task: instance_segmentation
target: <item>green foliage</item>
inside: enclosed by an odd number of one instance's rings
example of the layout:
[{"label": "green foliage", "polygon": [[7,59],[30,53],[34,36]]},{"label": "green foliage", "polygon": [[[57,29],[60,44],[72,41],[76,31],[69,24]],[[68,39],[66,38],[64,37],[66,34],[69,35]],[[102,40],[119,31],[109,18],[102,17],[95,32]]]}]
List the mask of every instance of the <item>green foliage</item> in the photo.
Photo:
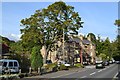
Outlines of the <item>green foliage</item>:
[{"label": "green foliage", "polygon": [[[36,10],[36,12],[32,15],[30,16],[32,17],[26,18],[21,20],[21,25],[24,26],[24,29],[21,29],[22,37],[21,36],[22,41],[22,45],[29,51],[31,51],[32,47],[40,45],[38,46],[44,46],[46,47],[47,55],[45,55],[45,58],[46,59],[49,52],[49,51],[53,51],[55,47],[54,48],[54,43],[57,41],[62,41],[63,37],[63,30],[64,28],[65,40],[67,40],[68,34],[72,33],[77,34],[78,34],[78,31],[80,27],[81,29],[83,22],[82,23],[81,18],[78,13],[74,11],[74,7],[67,5],[63,2],[61,1],[57,2],[56,2],[50,5],[46,8],[44,8],[41,10]],[[47,60],[45,60],[43,60],[45,61]]]},{"label": "green foliage", "polygon": [[98,56],[101,58],[102,58],[102,60],[108,59],[107,58],[106,54],[102,53]]},{"label": "green foliage", "polygon": [[[111,59],[113,56],[114,51],[115,47],[113,47],[113,45],[110,41],[109,38],[106,38],[104,41],[102,40],[101,39],[98,35],[98,40],[96,42],[96,47],[97,55],[96,53],[97,57],[101,57],[103,60],[107,59]],[[114,45],[114,46],[115,46],[116,45]]]},{"label": "green foliage", "polygon": [[96,41],[96,56],[98,56],[102,53],[103,49],[103,41],[102,43],[101,39],[99,35],[98,38]]},{"label": "green foliage", "polygon": [[76,67],[79,68],[84,68],[84,66],[82,64],[78,63],[73,65]]},{"label": "green foliage", "polygon": [[42,67],[43,65],[43,59],[41,54],[40,53],[40,47],[36,46],[38,47],[34,47],[32,48],[31,59],[30,57],[31,61],[31,65],[33,69],[34,68],[35,71],[38,67]]},{"label": "green foliage", "polygon": [[23,50],[24,52],[23,48],[24,49],[22,45],[21,46],[21,41],[17,41],[19,42],[11,43],[10,46],[10,52],[13,53],[20,54],[24,53]]},{"label": "green foliage", "polygon": [[118,26],[120,26],[120,18],[119,20],[115,20],[115,23],[114,24]]},{"label": "green foliage", "polygon": [[[113,55],[117,60],[120,60],[120,37],[119,32],[115,42],[113,43],[116,48],[112,48],[114,49],[113,52],[114,52]],[[114,24],[118,26],[119,28],[120,26],[120,19],[117,20],[116,19]]]},{"label": "green foliage", "polygon": [[67,70],[68,68],[63,64],[62,63],[59,67],[59,70]]},{"label": "green foliage", "polygon": [[[115,47],[112,49],[114,49],[113,52],[114,52],[113,55],[117,60],[120,60],[120,40],[120,36],[117,36],[117,38],[115,42],[113,43]],[[118,59],[118,58],[119,58],[119,59]]]},{"label": "green foliage", "polygon": [[102,53],[106,54],[105,55],[110,57],[112,53],[111,52],[111,44],[109,40],[109,38],[105,38],[107,39],[103,42],[103,49]]},{"label": "green foliage", "polygon": [[0,43],[3,43],[9,46],[11,43],[15,43],[15,41],[11,40],[10,40],[6,37],[4,37],[0,35]]},{"label": "green foliage", "polygon": [[51,71],[57,71],[57,63],[50,63],[52,64],[47,64],[45,67],[46,70]]}]

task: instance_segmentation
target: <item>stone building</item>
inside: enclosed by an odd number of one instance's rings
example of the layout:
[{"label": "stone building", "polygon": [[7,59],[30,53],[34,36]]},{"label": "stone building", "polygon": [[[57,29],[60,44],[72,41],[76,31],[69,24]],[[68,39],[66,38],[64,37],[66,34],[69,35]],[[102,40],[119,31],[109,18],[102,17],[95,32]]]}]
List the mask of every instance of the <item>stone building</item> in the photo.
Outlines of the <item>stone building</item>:
[{"label": "stone building", "polygon": [[[57,41],[56,46],[57,44],[59,48],[56,48],[56,50],[52,52],[49,52],[48,58],[47,59],[52,61],[53,63],[58,61],[59,60],[63,60],[64,57],[66,59],[64,60],[72,64],[74,63],[81,62],[81,63],[85,61],[90,62],[88,63],[93,63],[94,65],[96,53],[95,52],[95,46],[90,39],[90,37],[89,37],[85,39],[84,40],[83,35],[77,36],[79,35],[74,36],[76,35],[72,36],[69,36],[69,40],[64,43],[64,55],[63,52],[63,43],[59,41]],[[42,54],[44,59],[46,52],[44,45],[42,49],[41,48],[41,52]]]}]

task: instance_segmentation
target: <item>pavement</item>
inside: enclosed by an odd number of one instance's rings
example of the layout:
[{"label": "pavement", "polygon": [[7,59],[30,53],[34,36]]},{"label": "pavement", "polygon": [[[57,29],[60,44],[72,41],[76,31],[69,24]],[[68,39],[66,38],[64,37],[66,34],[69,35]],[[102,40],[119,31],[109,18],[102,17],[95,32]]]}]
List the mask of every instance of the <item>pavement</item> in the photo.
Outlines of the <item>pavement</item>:
[{"label": "pavement", "polygon": [[74,68],[69,70],[65,70],[52,73],[42,75],[38,76],[28,77],[25,79],[29,79],[29,80],[33,78],[48,78],[53,79],[51,80],[58,78],[56,79],[61,78],[75,79],[73,78],[77,79],[75,80],[80,79],[89,78],[93,80],[94,79],[99,78],[103,78],[107,79],[108,78],[112,80],[114,80],[111,78],[116,78],[118,73],[118,64],[109,64],[111,65],[104,67],[106,68],[100,69],[96,69],[95,66],[87,66],[84,68]]}]

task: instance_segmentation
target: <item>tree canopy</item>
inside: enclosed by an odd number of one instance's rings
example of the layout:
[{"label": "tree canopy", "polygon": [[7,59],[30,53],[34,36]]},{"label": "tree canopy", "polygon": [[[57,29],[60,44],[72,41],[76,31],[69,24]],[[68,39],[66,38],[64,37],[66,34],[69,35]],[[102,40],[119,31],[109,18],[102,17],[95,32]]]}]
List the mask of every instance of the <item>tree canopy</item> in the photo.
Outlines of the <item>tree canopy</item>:
[{"label": "tree canopy", "polygon": [[120,19],[117,20],[116,19],[114,24],[118,26],[120,26]]},{"label": "tree canopy", "polygon": [[63,33],[65,36],[65,40],[69,39],[67,37],[69,36],[66,36],[72,33],[77,34],[78,34],[78,30],[82,27],[83,21],[82,23],[81,18],[78,13],[74,11],[74,7],[67,5],[63,2],[62,1],[56,2],[50,5],[46,8],[44,8],[40,10],[36,10],[36,12],[32,15],[30,16],[32,17],[26,18],[21,20],[21,25],[24,26],[24,29],[21,29],[22,37],[21,37],[23,44],[24,47],[28,49],[28,50],[33,48],[35,46],[45,46],[47,51],[47,53],[52,50],[53,46],[54,48],[54,43],[57,41],[62,41],[63,37]]}]

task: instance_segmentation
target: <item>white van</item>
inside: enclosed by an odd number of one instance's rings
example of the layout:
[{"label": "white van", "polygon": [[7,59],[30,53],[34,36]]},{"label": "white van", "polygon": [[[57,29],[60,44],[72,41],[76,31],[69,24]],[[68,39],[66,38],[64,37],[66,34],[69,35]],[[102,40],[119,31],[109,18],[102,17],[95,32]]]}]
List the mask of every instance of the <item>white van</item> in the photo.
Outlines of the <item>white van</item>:
[{"label": "white van", "polygon": [[1,59],[0,62],[0,73],[4,73],[8,72],[13,73],[18,73],[19,71],[19,64],[17,60],[11,60],[5,59]]}]

